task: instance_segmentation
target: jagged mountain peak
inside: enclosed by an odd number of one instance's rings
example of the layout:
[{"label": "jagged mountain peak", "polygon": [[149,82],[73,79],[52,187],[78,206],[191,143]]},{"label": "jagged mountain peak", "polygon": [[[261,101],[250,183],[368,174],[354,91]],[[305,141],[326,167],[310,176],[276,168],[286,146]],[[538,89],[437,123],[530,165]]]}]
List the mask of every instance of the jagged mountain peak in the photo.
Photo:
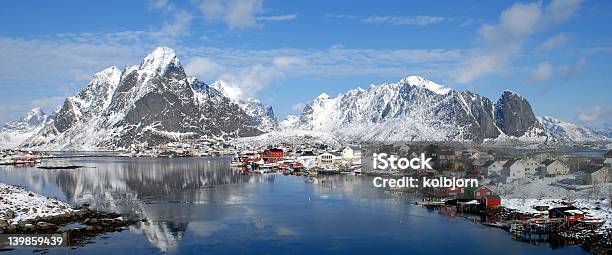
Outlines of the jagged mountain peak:
[{"label": "jagged mountain peak", "polygon": [[166,47],[158,47],[145,57],[142,62],[138,67],[139,80],[143,80],[143,83],[156,76],[165,76],[170,71],[174,71],[178,79],[182,79],[186,77],[184,70],[174,50],[170,48]]},{"label": "jagged mountain peak", "polygon": [[528,102],[521,97],[512,93],[505,93],[496,105],[489,99],[470,91],[460,92],[438,84],[420,76],[409,76],[395,83],[384,83],[380,85],[372,85],[366,90],[358,88],[340,94],[334,98],[329,98],[324,94],[316,98],[306,105],[298,120],[294,117],[282,122],[282,127],[327,132],[348,140],[383,141],[465,141],[481,142],[501,137],[513,139],[525,137],[531,141],[547,139],[541,127],[535,118]]},{"label": "jagged mountain peak", "polygon": [[31,125],[37,125],[41,123],[44,119],[46,115],[43,110],[39,107],[35,107],[24,115],[20,120]]},{"label": "jagged mountain peak", "polygon": [[408,84],[412,86],[418,87],[425,88],[434,92],[438,94],[442,94],[443,95],[449,93],[452,89],[436,83],[425,78],[421,76],[416,76],[412,75],[414,76],[409,76],[400,80],[399,84]]},{"label": "jagged mountain peak", "polygon": [[317,99],[326,100],[326,99],[330,99],[331,97],[326,93],[321,93],[318,97],[317,95]]},{"label": "jagged mountain peak", "polygon": [[554,117],[548,116],[538,117],[538,120],[546,131],[556,137],[566,141],[595,141],[610,140],[609,133],[611,132],[604,130],[597,130],[584,126],[579,125],[561,120]]},{"label": "jagged mountain peak", "polygon": [[145,57],[139,65],[128,67],[121,71],[116,67],[111,67],[95,74],[87,87],[75,95],[67,98],[62,107],[47,125],[20,145],[21,147],[45,149],[66,150],[125,149],[135,147],[151,146],[170,141],[202,137],[217,137],[224,138],[256,135],[262,132],[251,121],[251,116],[237,104],[218,91],[192,77],[187,76],[174,50],[166,47],[158,47]]},{"label": "jagged mountain peak", "polygon": [[37,132],[43,127],[49,117],[38,107],[37,107],[25,113],[20,119],[6,123],[0,130],[0,149],[11,148],[15,147]]}]

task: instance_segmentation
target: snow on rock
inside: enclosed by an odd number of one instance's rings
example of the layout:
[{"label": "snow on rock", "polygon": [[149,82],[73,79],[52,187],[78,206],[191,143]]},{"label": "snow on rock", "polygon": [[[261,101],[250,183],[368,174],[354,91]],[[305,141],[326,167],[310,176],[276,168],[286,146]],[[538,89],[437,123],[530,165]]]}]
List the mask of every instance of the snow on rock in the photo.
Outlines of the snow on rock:
[{"label": "snow on rock", "polygon": [[332,146],[339,146],[342,142],[334,136],[327,132],[322,132],[307,130],[284,130],[282,131],[272,131],[258,136],[238,138],[231,141],[230,143],[242,147],[252,147],[285,144],[303,144],[307,143],[312,144],[316,143],[329,145]]},{"label": "snow on rock", "polygon": [[422,77],[418,76],[408,76],[400,81],[400,83],[405,83],[414,86],[425,88],[442,95],[448,93],[452,90],[451,89],[442,85],[436,83]]},{"label": "snow on rock", "polygon": [[4,125],[0,131],[0,149],[7,149],[16,147],[37,132],[41,130],[49,117],[39,108],[34,108],[18,120],[10,122]]},{"label": "snow on rock", "polygon": [[241,90],[228,85],[222,81],[215,81],[210,86],[216,89],[228,98],[232,99],[234,103],[238,104],[251,118],[254,125],[264,132],[268,132],[277,129],[278,123],[271,106],[265,105],[262,102],[255,98],[249,97],[243,98]]},{"label": "snow on rock", "polygon": [[63,202],[36,194],[19,187],[0,183],[0,220],[5,220],[10,224],[16,224],[21,221],[33,219],[40,217],[55,216],[73,212],[75,211],[71,206]]},{"label": "snow on rock", "polygon": [[139,65],[119,69],[115,67],[108,68],[94,75],[88,85],[76,95],[67,98],[59,111],[39,130],[18,146],[22,148],[44,150],[117,150],[151,146],[179,139],[206,137],[230,138],[257,135],[262,133],[253,122],[251,116],[237,104],[215,89],[186,74],[174,50],[164,47],[154,49]]},{"label": "snow on rock", "polygon": [[554,135],[563,140],[580,142],[589,141],[601,141],[612,140],[612,137],[608,136],[612,132],[603,130],[595,130],[585,126],[582,126],[560,120],[553,117],[547,116],[538,118],[544,128],[550,133]]},{"label": "snow on rock", "polygon": [[367,90],[359,88],[348,91],[333,98],[323,93],[305,106],[297,122],[294,119],[283,121],[283,128],[327,132],[347,141],[441,141],[479,142],[500,137],[505,134],[516,139],[526,139],[539,142],[546,141],[545,133],[537,121],[527,101],[514,93],[505,92],[496,105],[489,99],[469,91],[461,92],[448,88],[418,76],[410,76],[395,83],[387,83],[380,85],[371,85]]}]

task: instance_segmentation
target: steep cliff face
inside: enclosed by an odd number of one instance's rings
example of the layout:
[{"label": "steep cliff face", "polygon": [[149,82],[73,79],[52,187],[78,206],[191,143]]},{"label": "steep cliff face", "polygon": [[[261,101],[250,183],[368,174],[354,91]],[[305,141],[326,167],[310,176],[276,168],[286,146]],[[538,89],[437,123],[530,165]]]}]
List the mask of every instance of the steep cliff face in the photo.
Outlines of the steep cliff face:
[{"label": "steep cliff face", "polygon": [[507,135],[517,137],[523,136],[527,131],[537,129],[544,130],[534,114],[530,105],[526,99],[515,93],[510,91],[504,91],[501,97],[495,105],[495,124]]},{"label": "steep cliff face", "polygon": [[94,75],[87,87],[74,96],[67,98],[62,107],[57,113],[54,120],[50,122],[35,135],[25,141],[21,146],[46,149],[78,150],[127,148],[135,146],[150,146],[169,141],[206,136],[213,137],[236,137],[256,135],[261,133],[251,121],[251,117],[239,106],[213,88],[186,75],[182,66],[174,51],[168,48],[157,48],[151,53],[137,66],[127,67],[122,71],[115,67],[111,67]]}]

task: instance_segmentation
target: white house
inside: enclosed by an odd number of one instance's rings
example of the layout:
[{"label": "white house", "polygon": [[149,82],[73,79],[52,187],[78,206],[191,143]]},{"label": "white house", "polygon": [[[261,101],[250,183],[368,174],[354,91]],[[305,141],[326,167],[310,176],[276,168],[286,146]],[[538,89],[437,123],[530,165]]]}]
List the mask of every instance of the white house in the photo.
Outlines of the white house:
[{"label": "white house", "polygon": [[351,147],[346,147],[341,151],[342,155],[341,156],[344,161],[350,161],[355,157],[353,149],[349,148]]},{"label": "white house", "polygon": [[490,162],[492,163],[483,165],[482,169],[482,173],[488,176],[490,176],[494,174],[501,175],[502,169],[503,171],[503,165],[508,161],[504,160],[497,160],[499,161]]},{"label": "white house", "polygon": [[598,169],[597,169],[592,172],[588,173],[586,173],[587,177],[586,179],[588,184],[608,183],[612,182],[612,168],[608,167],[602,167]]},{"label": "white house", "polygon": [[319,155],[318,158],[317,162],[319,166],[330,165],[336,165],[342,163],[342,157],[341,153],[335,152],[326,152]]},{"label": "white house", "polygon": [[525,158],[527,159],[521,159],[520,162],[525,168],[525,173],[529,175],[536,175],[537,171],[537,170],[541,165],[540,163],[535,160],[530,158]]},{"label": "white house", "polygon": [[554,159],[547,159],[542,162],[542,167],[546,168],[545,169],[546,174],[553,175],[564,175],[568,173],[569,173],[569,168],[558,160]]},{"label": "white house", "polygon": [[525,177],[526,169],[524,165],[522,164],[520,160],[516,160],[512,159],[513,160],[508,160],[503,166],[502,174],[504,178],[506,183],[511,182],[515,180],[522,179]]}]

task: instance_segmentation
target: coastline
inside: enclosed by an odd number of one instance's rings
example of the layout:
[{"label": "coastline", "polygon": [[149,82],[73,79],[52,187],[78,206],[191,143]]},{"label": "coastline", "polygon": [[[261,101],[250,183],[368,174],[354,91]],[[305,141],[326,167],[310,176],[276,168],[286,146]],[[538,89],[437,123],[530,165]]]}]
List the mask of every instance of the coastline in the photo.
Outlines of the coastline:
[{"label": "coastline", "polygon": [[[0,228],[0,234],[65,234],[68,238],[68,245],[73,246],[81,245],[93,238],[101,234],[109,232],[119,232],[124,230],[129,226],[137,223],[137,219],[127,219],[116,213],[98,211],[84,207],[74,207],[61,201],[43,196],[29,191],[21,187],[0,183]],[[81,225],[75,227],[71,225]]]}]

